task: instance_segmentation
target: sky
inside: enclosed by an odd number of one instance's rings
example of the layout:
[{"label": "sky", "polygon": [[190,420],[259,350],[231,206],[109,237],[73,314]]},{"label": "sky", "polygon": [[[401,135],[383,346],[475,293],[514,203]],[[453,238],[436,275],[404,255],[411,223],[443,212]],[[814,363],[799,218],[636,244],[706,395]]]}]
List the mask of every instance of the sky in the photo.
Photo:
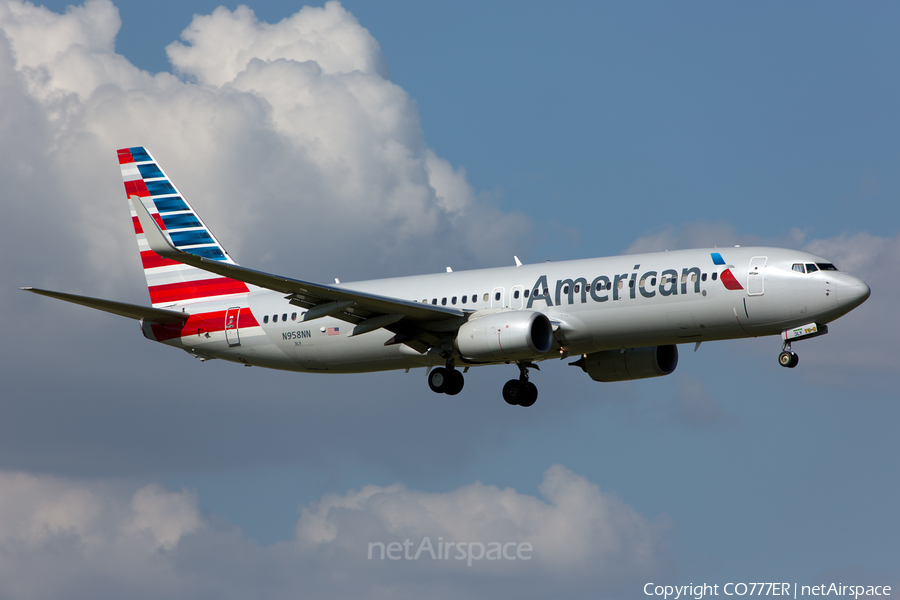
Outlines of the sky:
[{"label": "sky", "polygon": [[[645,586],[766,581],[900,586],[900,495],[895,298],[900,294],[900,78],[899,7],[888,3],[768,2],[749,4],[344,1],[324,4],[191,2],[44,4],[0,0],[0,243],[6,330],[0,378],[0,597],[529,598],[641,598]],[[546,361],[532,377],[541,394],[529,410],[506,406],[499,393],[514,367],[472,369],[460,396],[430,393],[422,370],[339,376],[274,372],[192,357],[143,339],[134,321],[22,293],[26,285],[149,305],[114,150],[146,145],[239,264],[301,279],[343,281],[514,264],[692,247],[764,244],[813,251],[869,283],[873,296],[820,337],[796,344],[798,369],[778,368],[779,338],[764,338],[681,346],[678,370],[664,378],[600,385],[562,361]],[[389,560],[368,556],[370,545],[412,542],[413,554],[426,537],[433,545],[511,543],[530,558]]]}]

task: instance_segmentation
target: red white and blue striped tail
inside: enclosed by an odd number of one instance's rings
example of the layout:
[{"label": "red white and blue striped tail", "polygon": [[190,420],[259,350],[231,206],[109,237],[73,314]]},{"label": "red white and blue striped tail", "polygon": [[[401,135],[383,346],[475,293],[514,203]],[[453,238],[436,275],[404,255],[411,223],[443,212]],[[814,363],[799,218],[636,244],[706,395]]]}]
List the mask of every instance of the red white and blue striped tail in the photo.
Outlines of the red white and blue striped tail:
[{"label": "red white and blue striped tail", "polygon": [[207,258],[235,264],[209,229],[145,148],[135,147],[118,150],[118,157],[152,304],[155,308],[244,295],[251,291],[245,283],[216,275],[160,256],[151,250],[142,230],[133,202],[140,201],[163,230],[167,232],[173,243],[180,250]]}]

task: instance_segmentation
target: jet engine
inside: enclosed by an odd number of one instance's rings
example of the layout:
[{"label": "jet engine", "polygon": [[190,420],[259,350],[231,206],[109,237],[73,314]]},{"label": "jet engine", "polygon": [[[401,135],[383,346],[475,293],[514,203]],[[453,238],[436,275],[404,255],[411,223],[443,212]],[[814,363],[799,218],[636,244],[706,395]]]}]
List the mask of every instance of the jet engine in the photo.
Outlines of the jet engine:
[{"label": "jet engine", "polygon": [[581,359],[571,364],[582,368],[593,380],[601,382],[609,382],[631,380],[661,376],[670,374],[675,370],[678,360],[678,354],[676,345],[646,347],[604,351],[583,355]]},{"label": "jet engine", "polygon": [[459,329],[455,344],[457,349],[463,357],[476,360],[497,361],[529,359],[538,357],[549,351],[553,342],[552,326],[547,316],[539,311],[505,311],[472,319],[463,324]]}]

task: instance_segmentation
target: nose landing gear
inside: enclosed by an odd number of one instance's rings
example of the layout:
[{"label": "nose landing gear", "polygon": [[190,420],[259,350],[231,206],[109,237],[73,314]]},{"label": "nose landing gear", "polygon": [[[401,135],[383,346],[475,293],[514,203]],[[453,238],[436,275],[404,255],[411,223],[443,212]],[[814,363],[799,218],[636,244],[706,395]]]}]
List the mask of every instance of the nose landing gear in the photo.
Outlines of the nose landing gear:
[{"label": "nose landing gear", "polygon": [[504,399],[508,404],[529,407],[535,403],[538,395],[538,391],[535,385],[528,380],[528,368],[540,369],[537,364],[529,362],[520,362],[516,364],[520,370],[520,378],[510,380],[504,385],[502,394]]},{"label": "nose landing gear", "polygon": [[791,343],[788,341],[784,341],[782,352],[779,354],[778,359],[779,364],[783,367],[790,368],[795,368],[799,362],[799,358],[797,354],[791,350]]},{"label": "nose landing gear", "polygon": [[782,367],[791,368],[796,367],[799,361],[798,355],[791,350],[791,342],[803,339],[808,339],[820,336],[828,333],[828,328],[826,324],[810,323],[782,331],[783,346],[782,351],[778,357],[778,362]]}]

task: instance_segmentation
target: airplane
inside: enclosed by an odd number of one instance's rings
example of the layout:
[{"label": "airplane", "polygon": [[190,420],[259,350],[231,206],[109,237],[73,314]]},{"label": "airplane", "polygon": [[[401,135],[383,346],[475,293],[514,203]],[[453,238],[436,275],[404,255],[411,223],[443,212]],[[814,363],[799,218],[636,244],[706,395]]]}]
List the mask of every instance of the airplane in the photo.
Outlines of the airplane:
[{"label": "airplane", "polygon": [[219,358],[245,365],[302,372],[356,373],[424,367],[432,391],[455,396],[462,391],[469,367],[499,364],[517,365],[518,376],[504,384],[501,397],[510,405],[533,406],[539,393],[528,375],[542,360],[578,357],[571,363],[599,383],[670,375],[678,364],[678,344],[693,343],[695,351],[702,342],[779,335],[783,340],[777,363],[791,369],[800,361],[791,344],[828,333],[827,324],[861,305],[870,295],[870,287],[824,258],[797,250],[763,247],[695,249],[523,265],[516,257],[514,266],[394,278],[346,283],[320,284],[241,267],[230,256],[148,151],[141,146],[117,151],[152,306],[148,307],[28,287],[23,290],[138,320],[145,338],[184,350],[202,361]]}]

